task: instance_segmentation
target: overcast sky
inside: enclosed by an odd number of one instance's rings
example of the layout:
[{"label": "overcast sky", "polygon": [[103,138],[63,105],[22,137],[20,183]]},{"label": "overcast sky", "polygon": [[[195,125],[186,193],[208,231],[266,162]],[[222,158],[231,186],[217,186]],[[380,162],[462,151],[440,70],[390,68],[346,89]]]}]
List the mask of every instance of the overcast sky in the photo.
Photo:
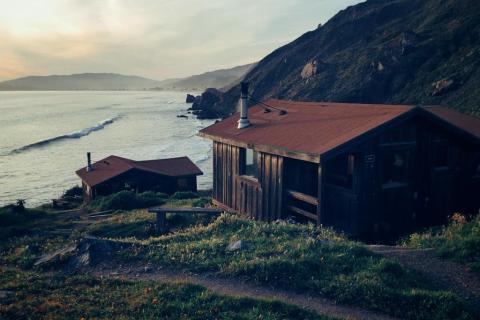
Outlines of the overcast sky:
[{"label": "overcast sky", "polygon": [[257,61],[278,47],[291,41],[307,31],[315,29],[319,23],[324,23],[336,13],[350,5],[360,2],[360,0],[29,0],[0,0],[0,81],[27,75],[66,74],[88,72],[112,72],[137,75],[158,79],[186,76],[220,68],[225,68]]}]

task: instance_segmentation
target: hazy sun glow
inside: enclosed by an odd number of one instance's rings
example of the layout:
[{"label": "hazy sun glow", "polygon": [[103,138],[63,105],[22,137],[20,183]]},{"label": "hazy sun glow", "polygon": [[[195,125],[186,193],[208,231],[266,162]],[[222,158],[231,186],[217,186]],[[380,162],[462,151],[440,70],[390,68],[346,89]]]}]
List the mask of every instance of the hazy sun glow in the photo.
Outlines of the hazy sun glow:
[{"label": "hazy sun glow", "polygon": [[114,72],[141,75],[157,79],[189,75],[219,68],[234,66],[259,60],[271,51],[323,23],[337,12],[347,6],[360,2],[359,0],[252,0],[135,0],[0,0],[0,80],[32,74],[64,74],[86,72]]}]

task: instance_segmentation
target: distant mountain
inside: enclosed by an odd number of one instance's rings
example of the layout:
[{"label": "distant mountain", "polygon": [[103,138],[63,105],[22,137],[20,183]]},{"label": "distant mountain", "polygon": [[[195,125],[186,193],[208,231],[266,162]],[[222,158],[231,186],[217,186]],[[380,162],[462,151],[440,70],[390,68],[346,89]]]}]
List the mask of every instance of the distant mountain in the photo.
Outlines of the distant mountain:
[{"label": "distant mountain", "polygon": [[159,81],[136,76],[129,76],[111,73],[83,73],[85,74],[61,75],[39,76],[29,76],[13,80],[5,81],[0,83],[0,90],[139,90],[151,88],[158,85]]},{"label": "distant mountain", "polygon": [[158,87],[165,89],[180,90],[189,90],[200,91],[209,88],[214,88],[227,90],[240,81],[246,73],[252,69],[255,65],[254,63],[250,64],[244,65],[228,69],[222,69],[191,76],[181,79],[169,79],[161,81]]},{"label": "distant mountain", "polygon": [[[251,93],[256,100],[272,98],[312,101],[359,102],[368,103],[443,104],[471,114],[480,114],[480,0],[369,0],[341,11],[325,24],[273,52],[260,61],[244,78],[250,83]],[[239,86],[235,86],[224,94],[214,105],[200,106],[200,109],[217,116],[226,116],[234,112],[239,96]]]},{"label": "distant mountain", "polygon": [[30,76],[2,82],[0,82],[0,91],[21,90],[27,91],[28,90],[149,90],[153,89],[162,90],[186,90],[199,91],[209,88],[220,88],[225,87],[229,88],[242,78],[255,64],[250,64],[227,69],[223,69],[209,72],[184,78],[173,79],[169,79],[161,81],[135,76],[130,76],[112,73],[90,73],[66,75]]}]

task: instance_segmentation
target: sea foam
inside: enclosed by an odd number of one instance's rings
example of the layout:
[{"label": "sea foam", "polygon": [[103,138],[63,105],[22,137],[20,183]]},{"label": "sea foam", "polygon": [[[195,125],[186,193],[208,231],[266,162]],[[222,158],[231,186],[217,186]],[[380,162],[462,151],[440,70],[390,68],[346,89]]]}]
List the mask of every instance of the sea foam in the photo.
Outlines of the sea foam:
[{"label": "sea foam", "polygon": [[121,117],[117,116],[112,118],[106,119],[91,127],[85,128],[81,130],[53,137],[29,144],[13,150],[12,153],[17,153],[31,149],[45,146],[52,143],[67,139],[78,139],[84,136],[86,136],[95,131],[98,131],[103,129],[108,125],[113,123]]}]

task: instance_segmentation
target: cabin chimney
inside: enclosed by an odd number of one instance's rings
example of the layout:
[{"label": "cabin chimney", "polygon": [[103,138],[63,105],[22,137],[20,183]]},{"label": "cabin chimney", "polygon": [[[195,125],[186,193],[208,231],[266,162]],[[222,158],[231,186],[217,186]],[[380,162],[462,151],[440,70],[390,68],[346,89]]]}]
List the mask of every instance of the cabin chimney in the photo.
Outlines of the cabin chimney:
[{"label": "cabin chimney", "polygon": [[251,125],[248,119],[248,86],[249,86],[248,82],[242,82],[241,85],[240,109],[240,118],[238,122],[238,129],[242,129],[247,127]]},{"label": "cabin chimney", "polygon": [[91,153],[89,152],[87,152],[87,172],[89,172],[93,170],[91,162]]}]

